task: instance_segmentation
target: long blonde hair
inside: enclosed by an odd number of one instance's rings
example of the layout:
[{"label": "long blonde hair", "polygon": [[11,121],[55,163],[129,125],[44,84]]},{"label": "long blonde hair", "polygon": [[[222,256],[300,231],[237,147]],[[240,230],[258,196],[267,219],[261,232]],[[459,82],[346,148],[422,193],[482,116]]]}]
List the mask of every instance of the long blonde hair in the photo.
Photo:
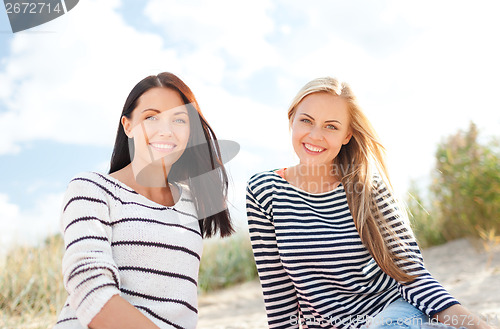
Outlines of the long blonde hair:
[{"label": "long blonde hair", "polygon": [[[396,261],[412,262],[403,255],[397,255],[393,252],[394,240],[398,246],[403,244],[394,231],[383,218],[381,211],[377,206],[374,181],[374,173],[378,174],[388,190],[390,195],[394,196],[392,185],[389,179],[385,158],[385,151],[373,127],[359,106],[356,98],[347,84],[330,77],[314,79],[308,83],[298,92],[289,108],[288,115],[290,123],[292,122],[298,105],[306,96],[315,93],[326,93],[341,97],[347,102],[351,126],[352,136],[350,140],[341,150],[333,161],[334,166],[341,169],[341,181],[345,188],[348,204],[357,230],[364,245],[382,270],[397,281],[403,283],[411,281],[416,277],[398,267]],[[400,207],[400,213],[404,213],[405,209]],[[361,183],[363,188],[358,190]]]}]

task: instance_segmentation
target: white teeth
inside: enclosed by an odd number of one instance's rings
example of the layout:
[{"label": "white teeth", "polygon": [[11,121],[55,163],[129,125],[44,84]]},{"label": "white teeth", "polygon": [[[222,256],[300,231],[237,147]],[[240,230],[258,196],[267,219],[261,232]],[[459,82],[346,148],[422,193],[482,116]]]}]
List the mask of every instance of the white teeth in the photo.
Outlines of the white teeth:
[{"label": "white teeth", "polygon": [[174,147],[174,145],[172,144],[151,144],[153,147],[161,149],[173,149]]},{"label": "white teeth", "polygon": [[312,145],[308,144],[304,144],[304,145],[306,148],[307,149],[314,152],[320,152],[324,150],[324,148],[316,147]]}]

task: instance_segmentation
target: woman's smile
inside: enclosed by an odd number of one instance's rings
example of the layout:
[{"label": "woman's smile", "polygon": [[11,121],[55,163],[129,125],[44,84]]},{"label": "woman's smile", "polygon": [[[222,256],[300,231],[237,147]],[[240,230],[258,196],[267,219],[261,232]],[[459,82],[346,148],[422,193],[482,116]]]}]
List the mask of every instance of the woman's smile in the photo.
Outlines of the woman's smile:
[{"label": "woman's smile", "polygon": [[176,147],[177,146],[175,143],[167,142],[152,142],[148,145],[150,145],[150,147],[159,152],[164,153],[169,153],[173,151]]},{"label": "woman's smile", "polygon": [[306,152],[310,154],[315,154],[313,155],[319,154],[326,150],[326,148],[321,147],[313,145],[314,144],[304,143],[303,144]]}]

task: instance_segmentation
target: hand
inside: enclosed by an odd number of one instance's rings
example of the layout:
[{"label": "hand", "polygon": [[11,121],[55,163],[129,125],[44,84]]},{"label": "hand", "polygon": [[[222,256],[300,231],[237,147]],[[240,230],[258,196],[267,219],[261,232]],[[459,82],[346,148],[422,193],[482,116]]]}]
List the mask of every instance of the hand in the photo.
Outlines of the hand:
[{"label": "hand", "polygon": [[127,301],[118,295],[114,295],[103,307],[99,313],[93,318],[88,327],[92,329],[134,329],[138,328],[145,329],[161,329],[156,325],[137,309]]},{"label": "hand", "polygon": [[479,329],[492,329],[494,328],[477,316],[472,313],[462,306],[458,304],[456,304],[436,314],[434,318],[440,322],[446,325],[451,326],[458,328]]}]

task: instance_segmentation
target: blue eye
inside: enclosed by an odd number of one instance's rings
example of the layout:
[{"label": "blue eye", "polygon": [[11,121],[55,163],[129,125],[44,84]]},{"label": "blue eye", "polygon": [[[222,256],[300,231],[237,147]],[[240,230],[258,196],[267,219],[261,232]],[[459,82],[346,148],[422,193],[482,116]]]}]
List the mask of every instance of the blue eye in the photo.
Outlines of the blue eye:
[{"label": "blue eye", "polygon": [[187,123],[186,120],[182,119],[178,118],[180,119],[175,119],[174,122],[182,124],[186,124]]},{"label": "blue eye", "polygon": [[300,122],[309,123],[307,124],[312,123],[309,119],[304,119],[306,118],[300,120],[302,121]]},{"label": "blue eye", "polygon": [[326,128],[332,130],[337,130],[337,128],[333,125],[327,125]]},{"label": "blue eye", "polygon": [[148,116],[144,119],[147,120],[153,121],[157,120],[157,117],[156,116]]}]

